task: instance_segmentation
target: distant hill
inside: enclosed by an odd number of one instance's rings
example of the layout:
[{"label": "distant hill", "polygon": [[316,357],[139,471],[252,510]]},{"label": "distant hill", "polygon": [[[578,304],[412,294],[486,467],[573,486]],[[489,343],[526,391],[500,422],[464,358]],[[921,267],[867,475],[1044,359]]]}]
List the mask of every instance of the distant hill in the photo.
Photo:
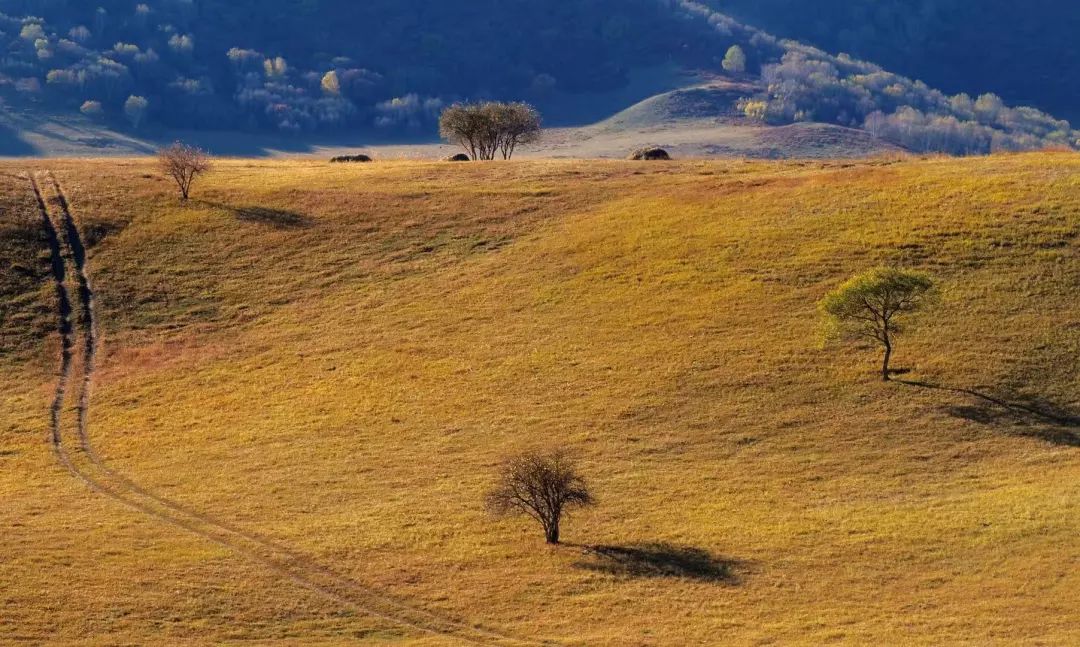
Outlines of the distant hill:
[{"label": "distant hill", "polygon": [[781,36],[811,43],[830,51],[844,51],[951,92],[995,92],[1009,102],[1032,105],[1070,119],[1080,117],[1080,54],[1077,36],[1080,31],[1080,4],[1055,0],[987,0],[976,2],[965,0],[821,0],[709,0],[712,5]]},{"label": "distant hill", "polygon": [[[451,102],[487,98],[523,99],[538,104],[556,125],[583,125],[599,121],[645,97],[634,97],[598,116],[574,96],[619,96],[639,70],[665,66],[745,84],[747,92],[717,107],[716,118],[736,114],[746,121],[777,127],[810,121],[869,132],[872,138],[913,150],[966,154],[1074,145],[1078,137],[1069,124],[1034,109],[1013,109],[995,95],[948,95],[867,62],[832,55],[794,41],[785,41],[690,0],[590,0],[586,2],[495,0],[449,3],[442,0],[161,0],[108,0],[90,4],[69,0],[0,0],[0,97],[9,105],[9,115],[80,115],[82,122],[141,136],[178,129],[289,133],[375,133],[383,137],[430,135],[439,111]],[[6,153],[20,153],[18,119],[10,117],[0,139]],[[100,140],[89,125],[83,140]]]}]

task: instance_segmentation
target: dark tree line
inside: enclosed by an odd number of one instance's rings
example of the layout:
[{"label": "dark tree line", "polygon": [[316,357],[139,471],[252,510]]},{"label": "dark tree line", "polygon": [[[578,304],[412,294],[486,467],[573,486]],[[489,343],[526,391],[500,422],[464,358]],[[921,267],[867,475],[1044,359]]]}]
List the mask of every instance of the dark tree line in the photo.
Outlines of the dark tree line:
[{"label": "dark tree line", "polygon": [[[132,95],[148,100],[144,123],[183,127],[220,127],[298,131],[363,127],[429,129],[444,106],[457,100],[516,99],[542,100],[557,92],[614,89],[625,83],[627,70],[677,50],[686,61],[710,64],[711,48],[702,46],[686,53],[678,46],[705,27],[690,28],[655,0],[592,0],[576,3],[477,0],[459,4],[438,0],[202,0],[181,3],[173,0],[6,0],[0,7],[7,15],[0,20],[0,92],[10,99],[46,102],[76,110],[89,101],[101,105],[100,117],[124,121],[124,102]],[[331,72],[338,81],[336,88],[322,83]]]}]

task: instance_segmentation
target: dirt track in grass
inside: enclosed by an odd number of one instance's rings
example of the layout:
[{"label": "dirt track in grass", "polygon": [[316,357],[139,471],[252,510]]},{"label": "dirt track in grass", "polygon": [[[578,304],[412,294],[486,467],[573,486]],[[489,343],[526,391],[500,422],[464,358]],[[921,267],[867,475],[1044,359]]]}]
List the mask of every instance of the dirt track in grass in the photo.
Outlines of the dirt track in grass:
[{"label": "dirt track in grass", "polygon": [[[50,442],[57,459],[70,474],[96,492],[148,516],[226,548],[239,556],[262,564],[288,581],[323,595],[351,609],[418,633],[438,635],[470,645],[533,645],[552,644],[509,636],[420,609],[364,586],[315,563],[302,554],[149,491],[110,467],[96,451],[89,433],[90,406],[96,358],[101,345],[85,246],[66,194],[53,173],[28,175],[50,246],[51,266],[57,297],[56,312],[61,343],[60,367],[50,411]],[[77,378],[79,387],[73,425],[66,415],[71,385]]]}]

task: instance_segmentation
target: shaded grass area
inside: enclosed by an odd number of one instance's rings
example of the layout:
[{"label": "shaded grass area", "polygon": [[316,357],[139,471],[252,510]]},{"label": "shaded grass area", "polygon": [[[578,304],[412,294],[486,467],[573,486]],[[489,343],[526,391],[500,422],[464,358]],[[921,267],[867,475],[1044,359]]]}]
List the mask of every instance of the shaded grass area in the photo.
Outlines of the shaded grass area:
[{"label": "shaded grass area", "polygon": [[[962,416],[956,407],[1003,408],[974,394],[879,384],[874,349],[817,347],[816,300],[856,271],[887,262],[932,272],[946,288],[941,303],[898,347],[905,379],[966,389],[1067,420],[1078,410],[1080,158],[1040,154],[982,159],[843,162],[678,162],[657,167],[610,162],[552,162],[485,165],[381,164],[342,168],[317,163],[226,161],[182,208],[145,161],[56,164],[82,225],[106,231],[91,250],[91,268],[106,334],[90,429],[107,459],[148,487],[285,543],[353,579],[453,617],[571,645],[642,645],[810,643],[939,645],[978,642],[1076,642],[1080,462],[1074,446],[1020,431],[1052,426],[1020,410]],[[347,635],[410,644],[439,644],[366,624],[315,598],[291,604],[295,591],[223,556],[198,569],[184,561],[198,547],[97,506],[73,513],[94,498],[71,485],[59,490],[37,427],[49,371],[19,364],[5,370],[0,488],[6,502],[0,522],[25,524],[1,548],[26,557],[0,568],[14,622],[30,640],[48,635],[54,604],[79,621],[64,636],[92,641],[117,631],[131,642],[168,644],[171,634],[221,641],[332,644]],[[569,519],[563,531],[575,546],[549,552],[528,522],[488,520],[480,503],[499,458],[518,449],[564,444],[579,457],[603,504]],[[135,577],[140,586],[118,597],[119,616],[89,595]],[[185,606],[168,593],[179,579],[210,607]],[[102,574],[97,545],[116,552]],[[138,576],[151,562],[161,573]],[[176,618],[164,626],[139,620]]]},{"label": "shaded grass area", "polygon": [[300,229],[313,226],[314,220],[304,214],[289,210],[255,206],[245,206],[235,207],[221,204],[209,203],[203,203],[210,207],[232,212],[236,218],[242,221],[260,224],[277,229]]},{"label": "shaded grass area", "polygon": [[9,169],[0,175],[0,362],[32,360],[34,351],[40,348],[40,341],[55,325],[50,309],[44,300],[50,268],[46,240],[41,220],[32,202],[29,180],[19,176],[17,169]]},{"label": "shaded grass area", "polygon": [[581,546],[582,553],[588,558],[576,564],[578,568],[625,577],[667,577],[696,579],[706,581],[732,583],[737,582],[736,569],[739,565],[739,561],[715,556],[700,548],[663,543],[648,543],[634,546]]},{"label": "shaded grass area", "polygon": [[896,380],[897,383],[913,387],[935,390],[967,396],[973,400],[973,404],[952,405],[944,408],[949,414],[965,420],[988,426],[1015,430],[1017,434],[1035,437],[1051,443],[1076,447],[1080,447],[1080,414],[1043,398],[1030,396],[1022,398],[1006,395],[992,395],[972,389],[948,386],[927,382]]}]

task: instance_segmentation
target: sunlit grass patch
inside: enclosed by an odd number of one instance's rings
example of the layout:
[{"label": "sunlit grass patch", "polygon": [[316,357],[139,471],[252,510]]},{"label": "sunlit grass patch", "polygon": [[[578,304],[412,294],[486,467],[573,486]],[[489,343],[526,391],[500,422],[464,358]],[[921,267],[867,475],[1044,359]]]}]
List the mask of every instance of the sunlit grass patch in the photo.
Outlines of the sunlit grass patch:
[{"label": "sunlit grass patch", "polygon": [[[95,387],[91,432],[106,458],[146,487],[297,548],[331,569],[434,611],[516,634],[580,645],[806,643],[1073,642],[1076,632],[1078,459],[1070,417],[1080,410],[1076,287],[1080,284],[1080,160],[1068,154],[890,162],[685,162],[646,168],[622,162],[548,162],[475,165],[223,161],[182,207],[144,161],[56,163],[82,225],[101,227],[90,257],[106,344]],[[225,553],[108,506],[56,468],[43,438],[54,343],[23,332],[34,358],[5,363],[0,483],[5,524],[24,524],[1,547],[24,557],[0,568],[20,629],[33,641],[49,635],[55,603],[82,619],[62,637],[90,641],[113,634],[141,643],[201,632],[202,640],[329,644],[343,636],[439,645],[340,610]],[[821,349],[816,302],[850,276],[881,263],[930,272],[943,288],[940,300],[899,344],[895,362],[910,378],[1060,415],[1060,423],[957,391],[879,382],[874,348]],[[593,484],[601,505],[566,520],[566,548],[547,550],[527,523],[487,518],[481,500],[500,460],[515,451],[568,446]],[[151,566],[115,611],[92,602],[89,593],[135,578]],[[203,604],[169,592],[179,579]],[[51,303],[44,287],[28,311]],[[136,620],[174,617],[166,626]]]}]

